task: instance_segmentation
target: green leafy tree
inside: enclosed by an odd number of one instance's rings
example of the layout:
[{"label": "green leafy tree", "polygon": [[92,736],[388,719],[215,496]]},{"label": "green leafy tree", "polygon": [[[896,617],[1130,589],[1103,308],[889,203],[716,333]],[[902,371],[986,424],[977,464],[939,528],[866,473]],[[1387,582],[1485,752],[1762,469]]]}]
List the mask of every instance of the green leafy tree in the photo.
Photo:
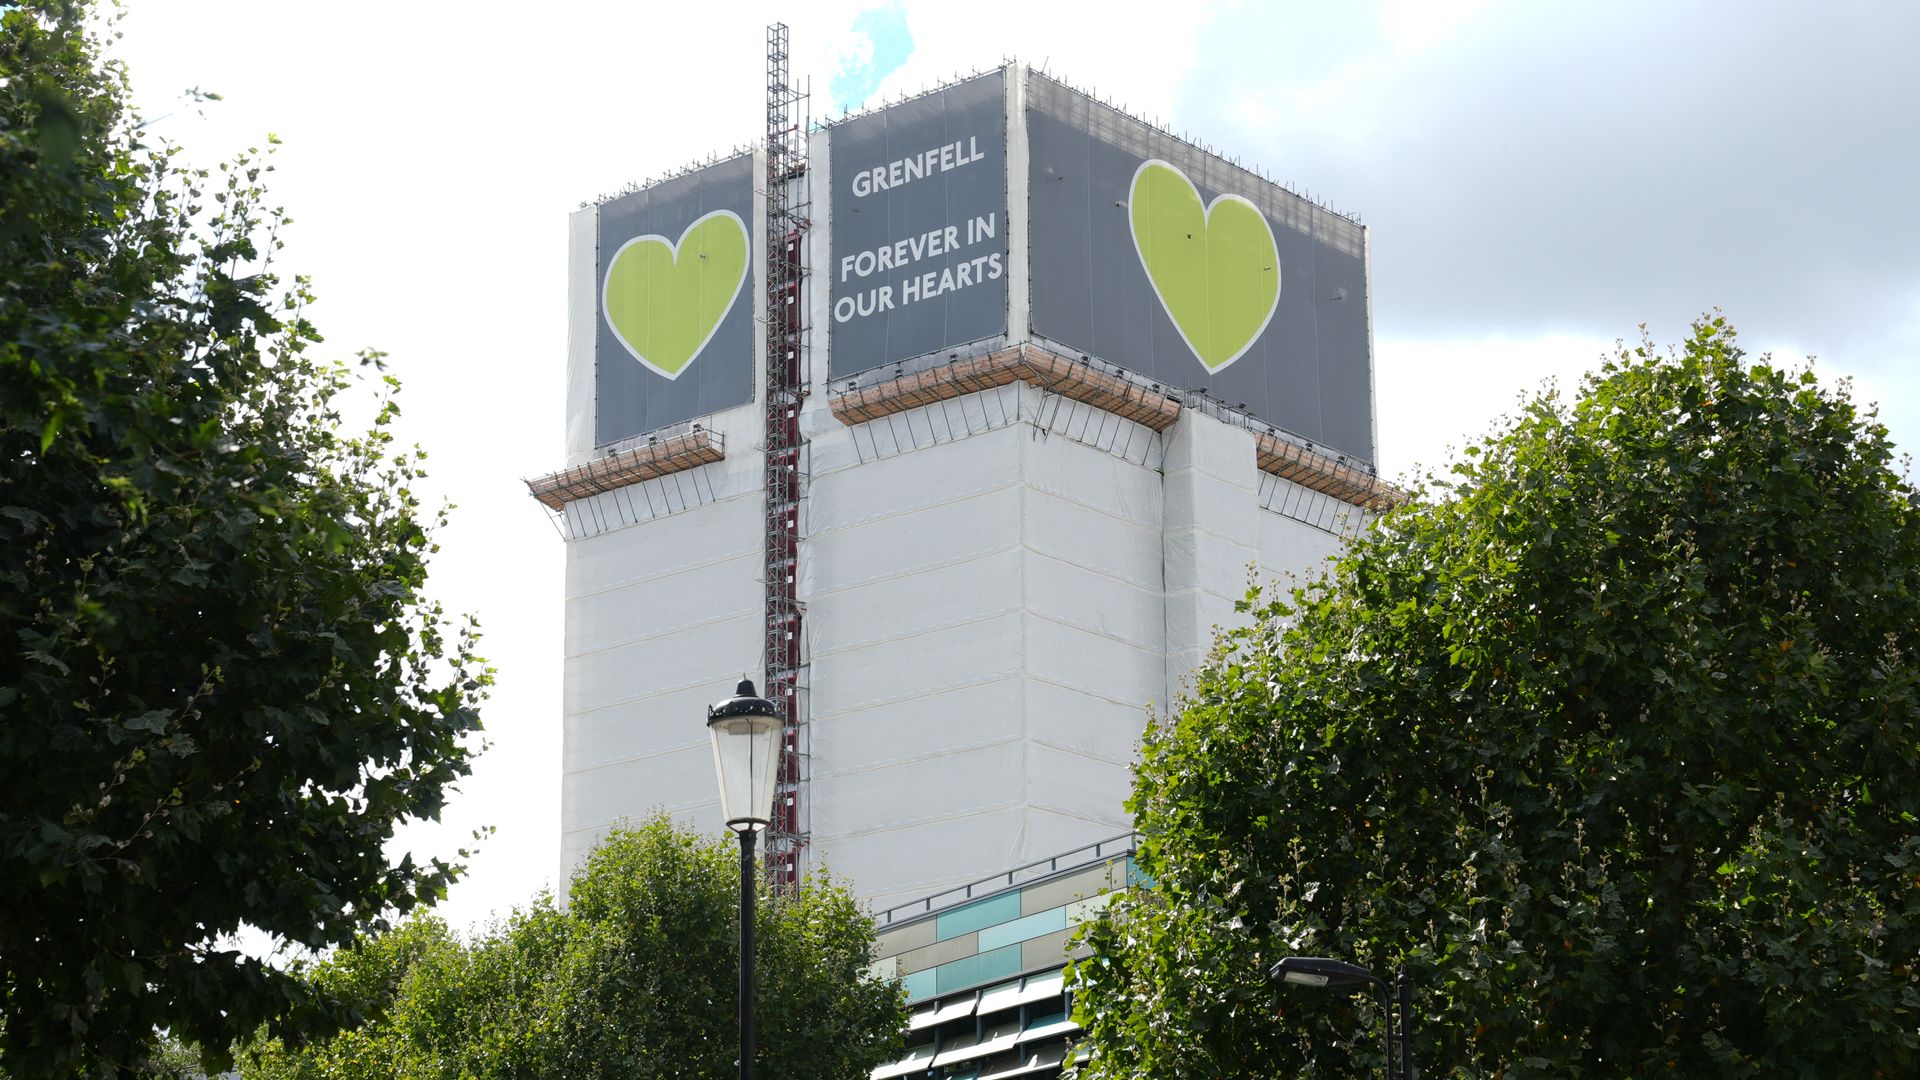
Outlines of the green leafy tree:
[{"label": "green leafy tree", "polygon": [[0,628],[0,1068],[17,1078],[158,1070],[156,1028],[207,1048],[215,1066],[232,1038],[265,1023],[299,1031],[346,1016],[310,987],[222,944],[249,925],[312,949],[340,943],[446,890],[456,867],[389,860],[383,850],[402,820],[438,816],[450,784],[465,774],[486,674],[469,626],[454,630],[421,592],[432,544],[413,488],[421,457],[392,445],[390,395],[366,435],[345,432],[339,406],[354,380],[346,368],[314,359],[305,283],[281,284],[267,268],[286,217],[262,204],[266,158],[252,151],[213,170],[187,170],[170,149],[144,144],[122,69],[102,58],[100,37],[112,29],[75,4],[27,1],[0,10]]},{"label": "green leafy tree", "polygon": [[[453,941],[439,922],[423,917],[339,951],[309,974],[316,986],[353,1001],[367,1019],[363,1026],[300,1047],[270,1040],[244,1056],[243,1075],[256,1080],[345,1080],[516,1077],[720,1080],[737,1074],[738,861],[736,845],[727,839],[701,839],[657,817],[609,836],[591,855],[572,885],[571,904],[564,912],[542,896],[465,944]],[[842,885],[817,877],[792,895],[759,894],[757,912],[757,1073],[786,1080],[857,1080],[899,1052],[907,1014],[900,988],[867,975],[874,925]]]},{"label": "green leafy tree", "polygon": [[1156,883],[1089,927],[1093,958],[1076,966],[1077,1008],[1094,1050],[1085,1077],[1359,1076],[1380,1069],[1379,1012],[1367,999],[1271,986],[1265,971],[1284,955],[1332,955],[1389,975],[1405,967],[1417,988],[1415,1062],[1426,1076],[1912,1076],[1920,1073],[1920,655],[1920,521],[1913,490],[1893,469],[1885,428],[1811,375],[1744,361],[1724,320],[1712,318],[1672,355],[1626,348],[1567,399],[1545,394],[1350,548],[1325,582],[1285,600],[1250,599],[1252,626],[1224,635],[1178,717],[1149,731],[1131,807],[1146,838],[1138,860]]}]

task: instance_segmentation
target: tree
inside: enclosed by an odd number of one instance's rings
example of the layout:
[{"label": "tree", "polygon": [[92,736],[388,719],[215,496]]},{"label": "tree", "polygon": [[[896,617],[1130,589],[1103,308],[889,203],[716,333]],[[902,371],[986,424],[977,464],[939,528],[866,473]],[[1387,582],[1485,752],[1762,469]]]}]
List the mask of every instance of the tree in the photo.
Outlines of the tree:
[{"label": "tree", "polygon": [[212,1066],[231,1039],[267,1021],[286,1031],[320,1027],[347,1015],[302,982],[237,953],[227,937],[248,925],[311,949],[336,944],[442,893],[458,871],[444,861],[391,863],[382,849],[404,819],[437,817],[450,785],[465,774],[485,682],[470,624],[455,630],[421,592],[433,543],[415,495],[421,455],[393,447],[391,381],[370,433],[342,432],[341,405],[355,379],[344,366],[314,359],[305,282],[283,285],[268,269],[286,216],[262,205],[267,158],[251,151],[213,170],[187,170],[169,148],[148,145],[127,105],[126,72],[102,58],[103,24],[79,5],[42,0],[0,10],[0,620],[8,642],[0,674],[0,1067],[15,1078],[153,1070],[156,1028],[209,1048]]},{"label": "tree", "polygon": [[[738,862],[734,844],[677,831],[665,817],[655,817],[603,840],[573,882],[570,907],[562,911],[543,895],[466,944],[453,940],[438,921],[417,917],[388,934],[365,936],[315,968],[309,976],[320,988],[354,1001],[368,1018],[365,1025],[302,1047],[269,1041],[244,1056],[243,1075],[260,1080],[368,1080],[476,1077],[653,1078],[727,1078],[737,1070]],[[760,894],[758,910],[758,1075],[802,1080],[860,1078],[899,1052],[907,1014],[900,986],[866,975],[875,929],[846,888],[817,877],[793,895]]]},{"label": "tree", "polygon": [[1355,543],[1323,582],[1284,600],[1251,598],[1252,626],[1224,635],[1178,717],[1149,731],[1131,805],[1145,839],[1137,858],[1156,883],[1089,928],[1094,957],[1076,966],[1077,1008],[1095,1050],[1086,1077],[1266,1076],[1284,1064],[1304,1076],[1348,1075],[1379,1067],[1379,1013],[1367,1000],[1271,986],[1265,971],[1284,955],[1332,955],[1389,975],[1405,966],[1417,987],[1415,1061],[1427,1076],[1896,1076],[1920,1071],[1920,700],[1920,520],[1912,487],[1892,470],[1885,428],[1811,375],[1744,361],[1724,320],[1709,319],[1671,356],[1624,348],[1567,401],[1548,392]]}]

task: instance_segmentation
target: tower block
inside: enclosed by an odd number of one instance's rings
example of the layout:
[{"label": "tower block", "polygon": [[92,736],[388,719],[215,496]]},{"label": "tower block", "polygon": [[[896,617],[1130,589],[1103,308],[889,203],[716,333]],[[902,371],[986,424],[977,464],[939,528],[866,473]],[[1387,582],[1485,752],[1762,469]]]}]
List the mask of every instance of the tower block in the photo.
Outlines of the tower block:
[{"label": "tower block", "polygon": [[1131,768],[1150,710],[1168,711],[1252,579],[1304,583],[1396,493],[1376,477],[1367,233],[1357,221],[1288,192],[1258,174],[1016,63],[811,130],[786,79],[782,27],[765,145],[582,209],[571,217],[566,467],[529,483],[567,540],[562,878],[618,820],[660,808],[703,829],[721,827],[702,709],[744,675],[763,679],[791,722],[772,872],[781,884],[824,864],[881,910],[1127,831]]}]

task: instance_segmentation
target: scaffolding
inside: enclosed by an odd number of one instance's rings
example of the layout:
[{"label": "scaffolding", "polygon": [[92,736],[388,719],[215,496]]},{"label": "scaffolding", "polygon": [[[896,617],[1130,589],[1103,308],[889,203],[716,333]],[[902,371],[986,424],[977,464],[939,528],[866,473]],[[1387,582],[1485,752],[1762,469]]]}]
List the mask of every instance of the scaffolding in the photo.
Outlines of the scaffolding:
[{"label": "scaffolding", "polygon": [[766,31],[767,74],[765,167],[766,245],[765,541],[764,570],[766,591],[764,657],[768,696],[779,710],[783,726],[775,806],[766,846],[768,872],[776,892],[797,888],[808,834],[806,797],[809,752],[806,719],[806,658],[803,653],[803,606],[796,596],[797,562],[807,461],[799,414],[807,391],[803,240],[808,224],[805,94],[789,81],[789,27],[775,22]]},{"label": "scaffolding", "polygon": [[576,467],[525,482],[533,497],[553,511],[562,512],[569,503],[724,460],[724,437],[696,422],[686,434],[649,437],[646,445],[619,451]]}]

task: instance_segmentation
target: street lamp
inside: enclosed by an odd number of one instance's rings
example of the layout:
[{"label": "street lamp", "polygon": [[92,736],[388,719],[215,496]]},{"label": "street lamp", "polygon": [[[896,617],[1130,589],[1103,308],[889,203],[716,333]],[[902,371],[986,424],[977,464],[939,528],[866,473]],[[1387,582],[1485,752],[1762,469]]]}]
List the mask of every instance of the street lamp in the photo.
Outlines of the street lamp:
[{"label": "street lamp", "polygon": [[754,947],[756,880],[754,852],[757,832],[771,823],[781,719],[773,701],[758,697],[752,680],[741,680],[734,696],[709,706],[707,719],[721,795],[722,812],[727,824],[740,838],[740,954],[739,987],[740,1033],[739,1077],[743,1080],[752,1080],[754,1045]]},{"label": "street lamp", "polygon": [[[1269,976],[1277,981],[1294,985],[1341,990],[1355,990],[1370,986],[1377,988],[1382,997],[1385,1048],[1385,1067],[1388,1080],[1395,1079],[1395,1002],[1390,999],[1387,985],[1368,970],[1347,962],[1328,958],[1286,957],[1272,966]],[[1398,1080],[1413,1080],[1410,1049],[1411,1031],[1410,981],[1404,969],[1397,976],[1399,1063]]]}]

